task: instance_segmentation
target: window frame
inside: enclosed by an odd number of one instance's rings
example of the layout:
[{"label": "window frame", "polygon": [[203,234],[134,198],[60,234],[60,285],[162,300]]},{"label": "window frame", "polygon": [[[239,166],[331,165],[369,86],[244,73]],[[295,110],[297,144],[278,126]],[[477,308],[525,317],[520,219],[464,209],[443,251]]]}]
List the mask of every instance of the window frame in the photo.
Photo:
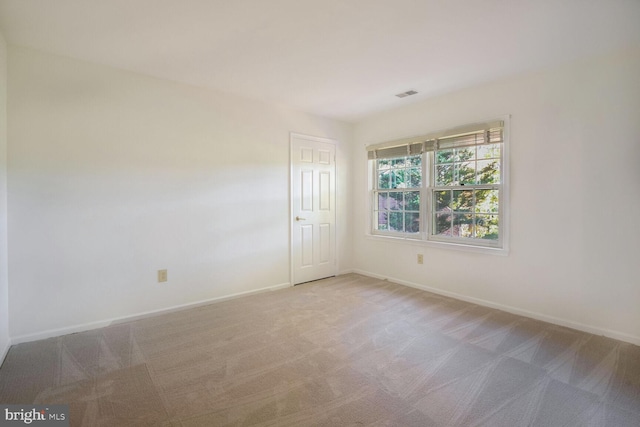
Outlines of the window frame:
[{"label": "window frame", "polygon": [[[502,124],[502,138],[500,154],[500,183],[473,184],[450,186],[436,186],[435,178],[436,148],[432,150],[426,150],[421,153],[422,179],[420,188],[408,188],[407,191],[420,191],[420,231],[416,233],[398,231],[380,230],[376,229],[377,224],[378,202],[377,196],[378,192],[390,191],[393,189],[378,189],[377,159],[367,159],[369,182],[368,190],[369,216],[367,235],[373,239],[409,243],[413,245],[428,246],[467,251],[505,255],[509,253],[509,164],[510,116],[504,116],[498,119]],[[494,240],[477,238],[445,236],[434,234],[435,202],[434,197],[435,191],[446,190],[476,190],[478,189],[493,189],[499,191],[498,204],[498,239]],[[473,129],[484,124],[472,124],[450,130],[435,132],[429,135],[421,137],[407,138],[399,142],[410,145],[414,141],[431,139],[435,135],[440,135],[452,132],[456,129]],[[376,147],[393,145],[390,142],[367,147],[367,151],[372,151]],[[473,212],[474,219],[478,212]],[[488,144],[477,144],[476,147]]]}]

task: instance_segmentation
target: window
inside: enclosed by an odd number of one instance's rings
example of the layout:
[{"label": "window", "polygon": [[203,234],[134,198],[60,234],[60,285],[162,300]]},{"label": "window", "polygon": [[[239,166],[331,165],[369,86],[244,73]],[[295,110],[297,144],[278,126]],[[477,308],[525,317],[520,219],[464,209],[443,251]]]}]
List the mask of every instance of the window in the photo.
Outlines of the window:
[{"label": "window", "polygon": [[505,248],[506,219],[504,214],[505,208],[505,152],[504,121],[467,126],[423,137],[377,145],[367,148],[373,172],[372,193],[372,230],[374,234],[469,246],[501,249]]},{"label": "window", "polygon": [[422,155],[414,155],[388,159],[379,159],[376,163],[377,192],[375,191],[374,217],[377,221],[376,229],[394,232],[416,233],[420,232],[420,191],[422,183]]}]

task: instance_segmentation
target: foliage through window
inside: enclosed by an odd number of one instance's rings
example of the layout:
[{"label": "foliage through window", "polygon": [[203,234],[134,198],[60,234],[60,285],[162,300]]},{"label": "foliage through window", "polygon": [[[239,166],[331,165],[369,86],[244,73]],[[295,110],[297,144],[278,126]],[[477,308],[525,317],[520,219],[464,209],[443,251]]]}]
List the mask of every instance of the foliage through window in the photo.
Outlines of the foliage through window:
[{"label": "foliage through window", "polygon": [[422,159],[420,155],[378,160],[376,169],[377,183],[375,215],[378,230],[383,230],[400,232],[415,233],[420,232],[420,190],[422,183]]},{"label": "foliage through window", "polygon": [[411,238],[478,246],[502,248],[504,243],[504,142],[503,122],[494,122],[445,132],[435,136],[428,136],[397,144],[386,144],[382,147],[368,149],[374,167],[373,198],[373,232],[377,234],[399,235]]}]

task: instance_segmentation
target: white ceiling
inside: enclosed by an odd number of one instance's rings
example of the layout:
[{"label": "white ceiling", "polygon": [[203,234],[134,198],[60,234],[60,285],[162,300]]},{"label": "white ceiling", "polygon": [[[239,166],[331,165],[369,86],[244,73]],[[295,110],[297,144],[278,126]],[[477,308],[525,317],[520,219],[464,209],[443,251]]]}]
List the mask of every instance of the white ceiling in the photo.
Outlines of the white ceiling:
[{"label": "white ceiling", "polygon": [[[640,46],[640,0],[0,0],[0,28],[7,42],[175,81],[211,88],[273,103],[282,103],[301,110],[350,121],[357,120],[369,114],[439,94],[523,72],[536,70],[630,46]],[[418,90],[418,95],[402,99],[393,95],[411,89]]]}]

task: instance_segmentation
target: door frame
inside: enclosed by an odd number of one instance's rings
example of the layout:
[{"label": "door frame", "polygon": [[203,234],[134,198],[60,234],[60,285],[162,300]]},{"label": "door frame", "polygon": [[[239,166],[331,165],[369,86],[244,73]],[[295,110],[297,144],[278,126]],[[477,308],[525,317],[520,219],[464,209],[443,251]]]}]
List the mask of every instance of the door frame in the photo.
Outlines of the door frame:
[{"label": "door frame", "polygon": [[335,204],[334,205],[334,226],[335,238],[333,244],[334,262],[333,271],[334,277],[338,273],[338,261],[337,242],[338,238],[337,199],[337,177],[338,173],[337,162],[337,140],[322,137],[318,137],[300,133],[290,132],[289,141],[289,235],[289,282],[291,287],[295,286],[294,281],[294,244],[293,240],[294,232],[293,228],[294,226],[293,214],[294,210],[293,191],[293,175],[294,171],[293,158],[293,142],[294,138],[306,139],[312,141],[332,144],[336,149],[334,152],[334,180],[333,187]]}]

